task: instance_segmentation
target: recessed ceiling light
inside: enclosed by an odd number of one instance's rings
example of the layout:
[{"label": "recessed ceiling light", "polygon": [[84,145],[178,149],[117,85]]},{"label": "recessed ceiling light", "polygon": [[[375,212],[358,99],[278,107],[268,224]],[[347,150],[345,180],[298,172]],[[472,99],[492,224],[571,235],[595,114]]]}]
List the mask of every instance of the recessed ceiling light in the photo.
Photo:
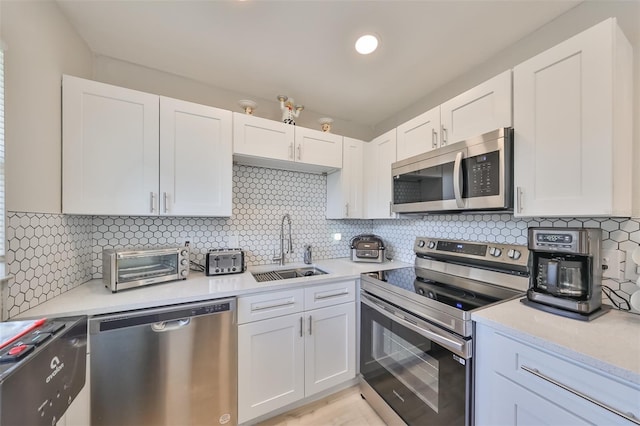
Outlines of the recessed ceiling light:
[{"label": "recessed ceiling light", "polygon": [[378,46],[378,38],[374,35],[369,34],[361,36],[356,42],[355,47],[357,52],[364,55],[369,54],[376,50]]}]

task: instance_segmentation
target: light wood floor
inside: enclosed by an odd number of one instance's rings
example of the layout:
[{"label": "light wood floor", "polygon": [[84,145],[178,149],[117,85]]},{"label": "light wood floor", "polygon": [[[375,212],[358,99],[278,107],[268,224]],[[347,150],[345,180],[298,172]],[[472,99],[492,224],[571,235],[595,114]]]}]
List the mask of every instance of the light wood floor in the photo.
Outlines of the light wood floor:
[{"label": "light wood floor", "polygon": [[300,426],[304,425],[313,426],[386,426],[383,421],[360,395],[359,388],[354,386],[323,399],[262,422],[258,426]]}]

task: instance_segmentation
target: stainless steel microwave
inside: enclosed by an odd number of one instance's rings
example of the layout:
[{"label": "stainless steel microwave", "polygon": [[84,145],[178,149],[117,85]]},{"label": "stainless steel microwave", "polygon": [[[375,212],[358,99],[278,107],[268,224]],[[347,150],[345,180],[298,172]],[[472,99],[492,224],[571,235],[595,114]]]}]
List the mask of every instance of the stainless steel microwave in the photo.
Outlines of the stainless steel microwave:
[{"label": "stainless steel microwave", "polygon": [[393,200],[392,211],[399,213],[419,213],[469,211],[513,211],[513,128],[502,128],[480,136],[441,147],[397,162],[392,165],[393,187]]}]

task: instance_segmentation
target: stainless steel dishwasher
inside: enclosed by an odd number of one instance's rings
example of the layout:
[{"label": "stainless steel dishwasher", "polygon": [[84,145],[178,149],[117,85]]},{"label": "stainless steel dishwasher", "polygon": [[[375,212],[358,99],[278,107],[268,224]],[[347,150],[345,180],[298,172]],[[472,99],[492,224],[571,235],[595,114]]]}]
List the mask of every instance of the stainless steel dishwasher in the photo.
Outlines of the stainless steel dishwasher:
[{"label": "stainless steel dishwasher", "polygon": [[94,317],[89,321],[90,351],[91,423],[94,426],[105,425],[154,425],[198,425],[237,424],[237,354],[236,299],[230,298],[196,303],[169,306]]}]

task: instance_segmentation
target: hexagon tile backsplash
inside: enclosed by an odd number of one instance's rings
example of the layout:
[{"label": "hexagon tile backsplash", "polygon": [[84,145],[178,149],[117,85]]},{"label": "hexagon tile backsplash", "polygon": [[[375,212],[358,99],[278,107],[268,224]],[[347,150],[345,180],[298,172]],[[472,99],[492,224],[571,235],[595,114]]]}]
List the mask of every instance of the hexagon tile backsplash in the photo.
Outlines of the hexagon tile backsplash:
[{"label": "hexagon tile backsplash", "polygon": [[[321,175],[234,165],[233,214],[231,218],[138,217],[77,216],[13,212],[7,213],[7,261],[9,273],[15,277],[2,290],[2,319],[8,319],[89,280],[101,277],[101,253],[104,248],[179,245],[190,240],[193,260],[202,264],[207,249],[237,245],[247,251],[247,265],[269,264],[279,246],[280,223],[283,213],[291,216],[294,251],[287,261],[302,262],[304,245],[311,244],[315,260],[350,256],[348,242],[352,236],[365,232],[379,235],[385,240],[388,256],[407,262],[413,262],[413,242],[416,236],[426,236],[466,240],[526,244],[528,226],[551,226],[558,227],[579,226],[603,228],[603,247],[609,249],[632,250],[640,244],[640,219],[517,219],[508,214],[437,215],[397,220],[325,220],[326,196],[326,177]],[[630,295],[637,288],[633,282],[606,280],[604,284]],[[334,233],[342,234],[342,241],[333,240]]]}]

